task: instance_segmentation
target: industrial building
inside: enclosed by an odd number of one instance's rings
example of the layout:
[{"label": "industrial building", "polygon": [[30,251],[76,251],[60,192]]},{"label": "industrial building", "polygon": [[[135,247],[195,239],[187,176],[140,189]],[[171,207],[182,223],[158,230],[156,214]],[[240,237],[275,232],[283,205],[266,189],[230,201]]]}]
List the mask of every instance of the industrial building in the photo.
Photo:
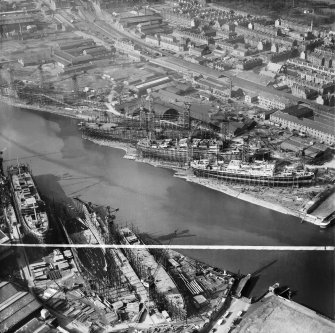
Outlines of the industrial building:
[{"label": "industrial building", "polygon": [[270,121],[273,123],[289,129],[292,131],[295,130],[304,135],[307,135],[315,138],[327,144],[331,145],[335,144],[335,134],[334,127],[331,125],[322,124],[308,118],[300,118],[281,111],[278,111],[270,115]]},{"label": "industrial building", "polygon": [[266,109],[273,109],[278,108],[276,109],[282,110],[291,105],[292,103],[287,99],[283,97],[273,94],[265,92],[260,92],[258,98],[259,102],[259,106]]},{"label": "industrial building", "polygon": [[140,16],[136,16],[122,17],[118,19],[118,23],[124,27],[125,28],[131,28],[131,27],[139,25],[144,26],[148,25],[161,24],[162,22],[162,17],[159,15],[138,15]]},{"label": "industrial building", "polygon": [[171,78],[168,76],[160,76],[142,83],[142,82],[133,86],[130,86],[130,90],[132,90],[138,94],[140,95],[143,94],[144,94],[148,91],[146,90],[154,87],[171,81]]},{"label": "industrial building", "polygon": [[18,328],[22,326],[25,322],[35,316],[39,311],[43,307],[37,301],[33,295],[23,288],[6,281],[2,281],[0,284],[0,332],[4,332],[13,331]]}]

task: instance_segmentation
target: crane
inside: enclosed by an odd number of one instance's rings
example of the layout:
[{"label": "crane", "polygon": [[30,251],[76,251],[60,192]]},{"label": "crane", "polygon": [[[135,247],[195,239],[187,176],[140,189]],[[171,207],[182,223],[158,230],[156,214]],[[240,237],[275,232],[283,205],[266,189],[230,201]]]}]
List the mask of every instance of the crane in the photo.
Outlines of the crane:
[{"label": "crane", "polygon": [[[56,283],[56,288],[53,284],[52,288],[55,289],[64,294],[65,302],[68,304],[72,298],[73,299],[77,301],[82,301],[87,305],[94,309],[98,316],[98,317],[104,324],[108,324],[108,322],[102,310],[97,307],[88,296],[87,296],[84,291],[83,296],[78,296],[73,292],[76,290],[81,288],[81,286],[79,285],[74,285],[71,287],[66,286],[64,283],[60,284],[55,280],[52,281]],[[52,296],[48,298],[45,302],[49,302],[57,293],[57,292],[52,295]],[[52,304],[48,303],[50,304],[48,306],[52,308]],[[54,309],[54,311],[58,311],[56,310]],[[86,301],[83,300],[86,299]]]},{"label": "crane", "polygon": [[[152,285],[154,283],[158,273],[159,268],[163,265],[162,264],[164,256],[160,256],[157,267],[156,268],[150,280],[151,280]],[[173,239],[177,237],[177,235],[178,229],[176,229],[170,238],[168,243],[167,246],[168,247],[171,243]],[[150,285],[149,286],[150,288]]]},{"label": "crane", "polygon": [[44,62],[41,60],[40,59],[38,66],[37,64],[37,68],[31,73],[29,74],[32,75],[37,71],[39,72],[39,86],[42,90],[45,87],[44,82],[45,80],[44,79],[43,64],[46,62]]},{"label": "crane", "polygon": [[[154,272],[148,279],[148,283],[149,285],[148,289],[150,292],[150,288],[152,288],[155,282],[159,270],[162,265],[162,264],[164,257],[165,256],[161,255],[157,263],[157,266]],[[145,310],[149,311],[149,306],[145,306],[143,303],[143,307],[139,313],[137,317],[137,323],[134,328],[134,330],[136,330],[139,324],[141,317]],[[171,243],[174,238],[178,236],[177,235],[178,229],[176,229],[170,238],[168,243],[167,246],[168,247]],[[148,298],[148,303],[149,301],[149,296]]]}]

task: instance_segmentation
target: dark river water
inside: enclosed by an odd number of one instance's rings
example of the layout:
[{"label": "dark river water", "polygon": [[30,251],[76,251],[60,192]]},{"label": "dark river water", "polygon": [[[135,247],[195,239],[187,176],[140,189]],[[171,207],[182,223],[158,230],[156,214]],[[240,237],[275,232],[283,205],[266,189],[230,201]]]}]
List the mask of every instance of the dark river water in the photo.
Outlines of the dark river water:
[{"label": "dark river water", "polygon": [[[83,199],[99,204],[120,208],[118,215],[122,221],[135,225],[142,231],[162,239],[177,229],[181,234],[173,240],[173,244],[240,245],[333,245],[335,237],[334,228],[320,230],[315,226],[307,223],[301,224],[299,219],[285,215],[244,202],[193,183],[174,177],[172,171],[123,159],[124,151],[99,146],[88,141],[83,141],[77,129],[76,121],[58,116],[19,110],[0,105],[0,147],[7,147],[4,158],[15,163],[17,158],[31,165],[34,175],[56,175],[59,184],[68,196],[79,196]],[[276,251],[229,251],[189,250],[184,253],[208,263],[234,272],[249,273],[256,273],[253,288],[248,291],[250,296],[258,296],[265,292],[269,285],[278,282],[283,286],[288,286],[296,292],[293,299],[329,317],[334,317],[334,252]],[[49,196],[53,196],[53,185],[44,184]]]}]

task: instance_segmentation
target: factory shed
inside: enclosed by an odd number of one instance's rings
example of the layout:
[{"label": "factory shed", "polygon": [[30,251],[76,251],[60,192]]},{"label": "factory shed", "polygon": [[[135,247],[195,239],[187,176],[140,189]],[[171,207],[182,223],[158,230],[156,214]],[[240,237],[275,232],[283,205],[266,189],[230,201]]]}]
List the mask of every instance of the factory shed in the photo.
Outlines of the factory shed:
[{"label": "factory shed", "polygon": [[300,118],[312,118],[313,116],[313,110],[307,107],[298,105],[293,105],[288,107],[281,111],[295,117]]},{"label": "factory shed", "polygon": [[301,144],[292,140],[289,139],[284,141],[280,144],[280,148],[285,151],[300,152],[302,148]]},{"label": "factory shed", "polygon": [[202,121],[208,123],[209,123],[210,120],[209,113],[214,110],[212,108],[210,105],[203,104],[200,104],[193,103],[190,107],[190,114],[191,118]]},{"label": "factory shed", "polygon": [[193,300],[194,304],[198,309],[208,304],[208,300],[202,295],[197,295],[193,297]]},{"label": "factory shed", "polygon": [[25,56],[17,60],[23,67],[34,66],[36,66],[41,64],[45,64],[53,62],[51,58],[47,58],[42,56],[44,55],[39,56],[31,55],[29,56]]},{"label": "factory shed", "polygon": [[97,46],[97,47],[86,49],[83,51],[84,56],[85,55],[89,55],[93,56],[105,54],[109,52],[105,47],[101,46]]},{"label": "factory shed", "polygon": [[234,136],[238,136],[241,135],[252,128],[256,125],[256,122],[253,120],[249,120],[243,123],[241,122],[231,121],[229,124],[229,133]]},{"label": "factory shed", "polygon": [[71,41],[59,42],[58,44],[60,49],[62,50],[66,50],[75,48],[83,46],[94,45],[95,45],[95,43],[93,39],[78,39],[80,40]]},{"label": "factory shed", "polygon": [[19,330],[15,331],[15,333],[57,333],[64,332],[54,328],[53,328],[46,324],[43,320],[35,318],[34,318],[29,321],[29,322],[22,326]]},{"label": "factory shed", "polygon": [[30,318],[36,314],[41,309],[41,305],[36,301],[33,295],[11,283],[5,281],[0,283],[0,332],[4,332],[13,331],[21,326],[27,318]]},{"label": "factory shed", "polygon": [[162,17],[158,15],[141,15],[139,16],[133,16],[120,18],[119,23],[126,27],[129,27],[135,25],[142,24],[144,25],[161,23],[162,21]]},{"label": "factory shed", "polygon": [[179,95],[184,95],[191,91],[192,91],[193,88],[190,85],[182,83],[178,83],[173,86],[172,86],[165,88],[166,91]]},{"label": "factory shed", "polygon": [[153,107],[154,113],[164,119],[166,119],[170,120],[174,118],[175,119],[177,119],[179,115],[179,111],[171,105],[167,104],[154,103]]}]

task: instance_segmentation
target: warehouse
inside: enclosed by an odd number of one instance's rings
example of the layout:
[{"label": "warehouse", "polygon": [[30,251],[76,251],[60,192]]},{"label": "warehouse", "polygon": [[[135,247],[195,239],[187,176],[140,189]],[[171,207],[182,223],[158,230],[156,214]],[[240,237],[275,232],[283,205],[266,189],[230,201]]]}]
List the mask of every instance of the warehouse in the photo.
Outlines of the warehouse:
[{"label": "warehouse", "polygon": [[162,17],[158,15],[141,15],[139,16],[123,17],[119,19],[119,23],[123,26],[128,28],[133,26],[137,26],[138,24],[145,25],[159,24],[162,23]]}]

